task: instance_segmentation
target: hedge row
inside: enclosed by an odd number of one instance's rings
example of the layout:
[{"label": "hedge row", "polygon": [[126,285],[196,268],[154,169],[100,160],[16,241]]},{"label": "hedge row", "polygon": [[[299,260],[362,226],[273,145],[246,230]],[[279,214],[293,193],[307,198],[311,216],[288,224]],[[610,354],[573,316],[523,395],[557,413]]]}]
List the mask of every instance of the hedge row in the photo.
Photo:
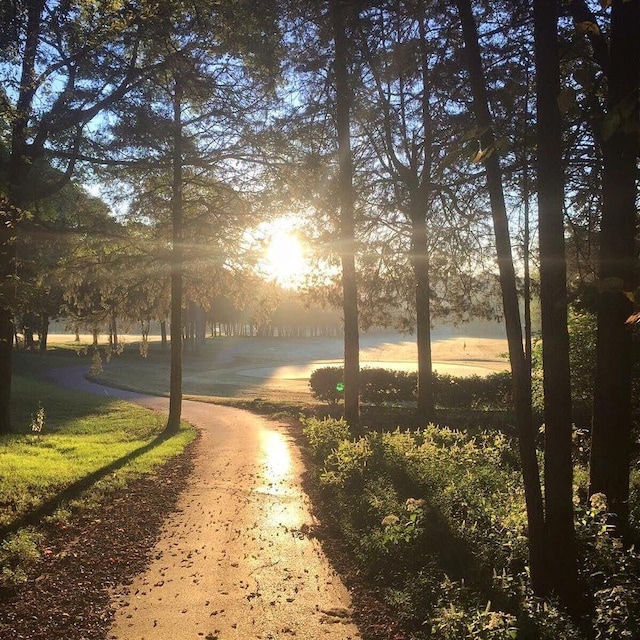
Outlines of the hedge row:
[{"label": "hedge row", "polygon": [[[501,409],[511,404],[511,372],[498,372],[485,377],[478,376],[460,377],[434,372],[433,377],[435,402],[437,407],[446,408],[494,409]],[[360,397],[362,402],[378,406],[385,405],[395,405],[415,401],[417,392],[417,373],[380,368],[363,368],[360,373]],[[315,370],[310,377],[309,384],[314,398],[334,404],[340,402],[343,396],[343,367],[324,367]]]}]

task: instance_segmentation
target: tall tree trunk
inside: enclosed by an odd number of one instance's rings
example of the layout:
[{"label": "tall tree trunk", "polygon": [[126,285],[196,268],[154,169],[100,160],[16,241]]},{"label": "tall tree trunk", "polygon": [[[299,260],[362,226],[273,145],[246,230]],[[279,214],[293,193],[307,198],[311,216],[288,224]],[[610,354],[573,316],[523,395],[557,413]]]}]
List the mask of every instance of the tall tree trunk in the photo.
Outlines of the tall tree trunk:
[{"label": "tall tree trunk", "polygon": [[522,160],[523,164],[522,190],[524,227],[523,232],[523,260],[524,264],[523,275],[525,355],[528,372],[532,371],[532,347],[533,343],[532,336],[531,292],[530,253],[531,231],[530,216],[530,174],[528,130],[529,112],[529,72],[526,76],[526,86],[523,113],[523,142],[522,146],[523,152]]},{"label": "tall tree trunk", "polygon": [[603,206],[600,239],[600,278],[601,290],[598,303],[596,366],[590,476],[590,493],[605,493],[619,535],[628,538],[629,492],[629,476],[631,437],[632,336],[630,327],[625,324],[632,311],[632,303],[626,295],[637,287],[638,260],[635,243],[637,232],[636,188],[638,145],[638,99],[640,11],[638,0],[614,0],[612,7],[607,107],[609,120],[620,117],[620,124],[605,140],[603,148]]},{"label": "tall tree trunk", "polygon": [[[11,405],[11,387],[12,365],[13,343],[14,329],[11,310],[3,307],[0,311],[0,427],[0,434],[5,434],[11,431],[10,407]],[[3,247],[3,253],[6,246],[6,243]],[[1,243],[4,238],[0,238]]]},{"label": "tall tree trunk", "polygon": [[355,259],[355,236],[353,174],[350,133],[350,112],[353,94],[348,71],[348,52],[344,11],[346,4],[343,0],[332,0],[331,7],[335,52],[336,118],[338,141],[339,169],[340,227],[340,253],[342,268],[343,308],[345,333],[344,338],[344,388],[345,418],[350,427],[357,432],[360,428],[359,399],[359,340],[357,286]]},{"label": "tall tree trunk", "polygon": [[543,0],[533,0],[536,72],[538,160],[537,166],[538,184],[539,237],[545,431],[545,517],[548,541],[550,587],[569,610],[577,613],[579,601],[577,558],[573,504],[572,420],[567,309],[566,270],[563,210],[564,200],[564,183],[561,116],[558,105],[560,90],[559,59],[557,34],[559,5]]},{"label": "tall tree trunk", "polygon": [[204,308],[199,305],[196,307],[195,328],[196,340],[198,351],[200,351],[200,348],[205,345],[206,337],[206,316]]},{"label": "tall tree trunk", "polygon": [[[523,346],[523,339],[514,266],[498,155],[494,153],[486,155],[484,162],[491,205],[503,306],[513,384],[515,417],[524,484],[529,534],[530,568],[533,589],[538,593],[544,593],[547,587],[546,568],[544,512],[535,440],[536,432],[533,426],[531,407],[531,383]],[[495,143],[476,25],[469,0],[456,0],[462,27],[475,115],[480,129],[484,131],[481,141],[483,151],[490,149]]]},{"label": "tall tree trunk", "polygon": [[416,336],[418,368],[417,418],[420,425],[425,425],[434,420],[434,401],[432,363],[431,338],[430,282],[428,246],[424,209],[426,202],[416,202],[412,197],[412,253],[411,258],[416,284],[415,296],[416,310]]},{"label": "tall tree trunk", "polygon": [[430,184],[432,171],[432,147],[433,143],[430,98],[430,83],[428,63],[429,56],[426,44],[426,18],[424,14],[424,5],[420,4],[419,26],[422,90],[422,120],[424,140],[423,145],[423,162],[422,179],[418,176],[418,187],[414,188],[411,197],[412,213],[411,217],[412,227],[412,243],[413,263],[416,282],[416,333],[418,365],[417,417],[422,425],[433,421],[435,417],[435,408],[432,357],[431,330],[430,252],[427,231],[427,222],[429,211]]},{"label": "tall tree trunk", "polygon": [[111,330],[113,347],[117,347],[119,339],[118,336],[117,321],[117,317],[115,312],[111,312]]},{"label": "tall tree trunk", "polygon": [[182,93],[180,80],[176,75],[173,100],[173,149],[172,166],[173,178],[171,208],[172,230],[171,299],[170,338],[170,387],[169,414],[165,432],[174,433],[178,431],[180,424],[182,401],[182,328],[183,268],[183,200],[182,189],[183,185],[182,142]]},{"label": "tall tree trunk", "polygon": [[28,313],[23,315],[23,328],[24,350],[33,350],[35,345],[34,334],[33,322],[35,318],[33,313]]},{"label": "tall tree trunk", "polygon": [[167,345],[167,331],[166,320],[162,319],[160,322],[161,344],[162,351],[163,350],[165,350]]}]

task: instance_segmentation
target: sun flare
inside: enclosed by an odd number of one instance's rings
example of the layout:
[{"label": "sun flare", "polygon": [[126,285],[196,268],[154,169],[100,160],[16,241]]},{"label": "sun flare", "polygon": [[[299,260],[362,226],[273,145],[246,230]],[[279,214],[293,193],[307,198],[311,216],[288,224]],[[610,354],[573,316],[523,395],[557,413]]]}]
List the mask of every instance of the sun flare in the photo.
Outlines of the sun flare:
[{"label": "sun flare", "polygon": [[262,266],[267,278],[284,287],[293,288],[301,285],[309,267],[303,246],[296,234],[291,232],[278,230],[270,236],[265,254],[265,259]]}]

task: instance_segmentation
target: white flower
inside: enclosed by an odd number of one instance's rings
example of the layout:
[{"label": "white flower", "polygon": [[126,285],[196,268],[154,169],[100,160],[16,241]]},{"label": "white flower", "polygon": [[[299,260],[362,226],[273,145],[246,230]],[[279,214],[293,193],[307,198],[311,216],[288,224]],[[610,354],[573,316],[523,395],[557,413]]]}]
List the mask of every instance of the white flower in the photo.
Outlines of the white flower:
[{"label": "white flower", "polygon": [[398,524],[400,520],[398,516],[392,514],[385,516],[385,517],[382,521],[382,525],[385,526],[389,526],[393,525]]},{"label": "white flower", "polygon": [[590,501],[591,506],[596,512],[601,513],[607,513],[607,499],[605,494],[601,493],[596,493],[591,496]]},{"label": "white flower", "polygon": [[422,507],[425,503],[425,499],[408,498],[406,502],[405,507],[408,512],[413,512]]}]

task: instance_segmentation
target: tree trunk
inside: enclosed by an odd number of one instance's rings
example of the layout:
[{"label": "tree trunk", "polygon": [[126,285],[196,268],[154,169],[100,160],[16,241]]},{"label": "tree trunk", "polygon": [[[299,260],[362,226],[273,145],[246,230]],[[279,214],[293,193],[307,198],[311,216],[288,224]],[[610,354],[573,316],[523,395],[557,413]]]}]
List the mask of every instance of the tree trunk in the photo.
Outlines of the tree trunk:
[{"label": "tree trunk", "polygon": [[33,322],[34,318],[33,314],[29,313],[23,316],[23,337],[24,341],[23,350],[33,350],[35,344]]},{"label": "tree trunk", "polygon": [[13,337],[14,329],[11,311],[4,308],[0,310],[0,381],[0,423],[0,434],[8,434],[11,430],[11,423],[10,414],[12,361],[13,345]]},{"label": "tree trunk", "polygon": [[118,342],[117,318],[115,312],[111,312],[111,324],[112,346],[117,348]]},{"label": "tree trunk", "polygon": [[609,120],[620,117],[620,123],[605,140],[603,150],[603,206],[600,239],[600,293],[598,303],[596,366],[590,476],[590,493],[605,493],[619,535],[628,540],[629,492],[629,478],[631,431],[632,332],[626,322],[634,308],[627,295],[637,287],[638,261],[635,244],[637,231],[636,188],[636,173],[638,122],[638,98],[640,13],[638,0],[614,0],[612,9],[607,107]]},{"label": "tree trunk", "polygon": [[50,322],[48,313],[40,313],[40,323],[39,346],[39,350],[44,353],[47,349],[47,346],[49,327]]},{"label": "tree trunk", "polygon": [[429,56],[426,44],[427,27],[423,3],[420,7],[419,31],[421,48],[422,104],[422,121],[424,133],[423,152],[423,166],[422,179],[418,176],[411,198],[412,213],[411,217],[412,229],[412,258],[416,282],[416,333],[418,368],[417,415],[420,424],[426,424],[435,420],[435,409],[433,375],[431,335],[430,251],[427,230],[427,223],[429,208],[430,183],[432,171],[432,147],[433,143],[430,98],[430,83],[428,63]]},{"label": "tree trunk", "polygon": [[567,311],[566,268],[563,209],[564,201],[564,183],[561,116],[558,105],[560,90],[559,60],[557,34],[559,5],[543,0],[534,0],[534,13],[537,107],[539,236],[545,433],[545,518],[547,531],[549,560],[549,586],[571,612],[579,613],[579,591],[573,501],[572,419]]},{"label": "tree trunk", "polygon": [[422,202],[416,202],[412,197],[412,213],[411,217],[412,231],[412,253],[411,258],[416,284],[415,296],[416,310],[416,335],[418,370],[417,417],[419,424],[423,426],[434,420],[434,399],[433,384],[431,338],[430,286],[429,259],[427,248],[426,216],[423,210],[426,203]]},{"label": "tree trunk", "polygon": [[355,236],[353,174],[350,134],[350,112],[352,100],[352,90],[349,77],[347,39],[345,29],[344,0],[332,0],[331,11],[335,49],[336,121],[338,139],[340,218],[340,253],[342,268],[343,308],[345,333],[344,338],[344,389],[345,419],[353,431],[360,431],[359,403],[359,336],[356,269],[355,264]]},{"label": "tree trunk", "polygon": [[173,124],[174,130],[172,167],[173,177],[171,207],[172,229],[171,299],[171,310],[170,331],[171,335],[170,356],[170,389],[169,414],[165,432],[174,433],[178,431],[180,424],[182,400],[182,308],[183,286],[183,241],[182,218],[183,212],[182,181],[182,134],[181,105],[182,95],[180,81],[176,76],[173,100]]},{"label": "tree trunk", "polygon": [[[546,573],[544,512],[535,440],[536,432],[532,424],[530,374],[527,368],[523,345],[523,339],[514,266],[498,155],[494,153],[486,155],[484,162],[491,205],[503,306],[513,384],[515,417],[524,484],[529,536],[530,564],[532,587],[538,593],[546,592]],[[463,33],[475,115],[480,129],[484,131],[481,141],[483,151],[489,149],[495,143],[476,25],[469,0],[457,0]]]},{"label": "tree trunk", "polygon": [[167,346],[167,326],[166,320],[162,319],[160,322],[161,342],[161,346],[162,350],[165,350]]}]

